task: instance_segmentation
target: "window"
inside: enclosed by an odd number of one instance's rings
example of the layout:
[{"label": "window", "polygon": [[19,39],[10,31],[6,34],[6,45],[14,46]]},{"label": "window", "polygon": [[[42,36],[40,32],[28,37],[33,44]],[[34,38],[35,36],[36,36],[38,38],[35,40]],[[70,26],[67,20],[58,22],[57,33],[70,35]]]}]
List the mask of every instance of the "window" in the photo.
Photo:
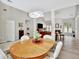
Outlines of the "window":
[{"label": "window", "polygon": [[64,32],[66,33],[67,32],[68,33],[72,33],[72,28],[71,23],[64,23]]}]

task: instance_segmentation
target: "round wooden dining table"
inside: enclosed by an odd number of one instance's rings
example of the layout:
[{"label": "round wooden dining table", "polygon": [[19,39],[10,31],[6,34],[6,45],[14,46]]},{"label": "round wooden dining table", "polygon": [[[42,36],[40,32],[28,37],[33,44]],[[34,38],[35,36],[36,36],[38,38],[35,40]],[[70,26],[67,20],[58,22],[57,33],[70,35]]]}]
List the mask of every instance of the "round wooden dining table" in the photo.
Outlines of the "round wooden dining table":
[{"label": "round wooden dining table", "polygon": [[48,39],[42,39],[41,37],[42,41],[38,43],[33,42],[33,39],[26,40],[21,42],[22,41],[19,41],[13,44],[10,48],[10,53],[13,59],[43,59],[46,55],[47,57],[47,53],[51,50],[51,47],[52,49],[55,43],[55,41]]}]

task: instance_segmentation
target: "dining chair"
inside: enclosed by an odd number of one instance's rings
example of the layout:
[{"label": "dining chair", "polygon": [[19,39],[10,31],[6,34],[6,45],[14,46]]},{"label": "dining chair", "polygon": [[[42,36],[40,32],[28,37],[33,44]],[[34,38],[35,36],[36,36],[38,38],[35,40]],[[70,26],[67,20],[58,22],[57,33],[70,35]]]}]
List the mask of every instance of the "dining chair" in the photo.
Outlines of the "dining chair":
[{"label": "dining chair", "polygon": [[58,56],[60,52],[63,45],[62,41],[59,41],[57,44],[56,48],[53,54],[53,56],[50,56],[50,59],[56,59]]},{"label": "dining chair", "polygon": [[9,50],[12,45],[18,41],[14,41],[12,42],[4,42],[0,44],[0,49],[6,54],[10,54]]},{"label": "dining chair", "polygon": [[51,35],[44,35],[43,38],[45,39],[49,39],[54,40]]},{"label": "dining chair", "polygon": [[62,41],[59,41],[56,46],[54,53],[52,52],[53,53],[49,54],[50,55],[45,58],[46,59],[56,59],[58,56],[60,52],[63,45]]},{"label": "dining chair", "polygon": [[31,38],[28,37],[30,36],[24,35],[21,37],[21,41],[27,40]]},{"label": "dining chair", "polygon": [[[44,35],[43,38],[46,39],[50,39],[54,41],[56,40],[54,39],[53,39],[51,35]],[[54,51],[54,48],[52,48],[51,51]]]},{"label": "dining chair", "polygon": [[4,52],[0,49],[0,59],[8,59]]}]

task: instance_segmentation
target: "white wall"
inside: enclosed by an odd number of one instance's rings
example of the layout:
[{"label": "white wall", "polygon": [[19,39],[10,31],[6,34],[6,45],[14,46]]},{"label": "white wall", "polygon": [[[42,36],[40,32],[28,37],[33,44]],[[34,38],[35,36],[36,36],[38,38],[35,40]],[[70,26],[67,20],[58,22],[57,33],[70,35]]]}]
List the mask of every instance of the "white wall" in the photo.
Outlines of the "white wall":
[{"label": "white wall", "polygon": [[77,5],[76,8],[76,12],[75,23],[75,31],[76,39],[79,39],[79,5]]},{"label": "white wall", "polygon": [[52,33],[52,37],[54,41],[55,39],[55,10],[51,10],[51,17],[52,29],[51,27],[52,31],[51,29]]},{"label": "white wall", "polygon": [[[34,26],[33,19],[29,18],[29,20],[26,20],[25,26],[26,30],[26,34],[29,33],[29,36],[32,37],[33,35],[34,30]],[[29,28],[29,30],[26,29]]]},{"label": "white wall", "polygon": [[51,9],[50,11],[44,12],[44,17],[45,21],[51,21]]},{"label": "white wall", "polygon": [[[0,2],[0,7],[1,5],[0,10],[0,34],[1,32],[0,38],[4,40],[6,40],[3,38],[5,38],[6,26],[5,28],[6,23],[5,22],[9,20],[11,20],[15,21],[15,29],[16,33],[15,31],[16,35],[15,34],[17,40],[19,37],[18,38],[19,31],[20,27],[19,29],[18,23],[21,22],[23,22],[23,28],[22,28],[25,32],[25,21],[27,17],[27,13],[23,11],[16,9],[10,6],[8,6]],[[4,9],[8,9],[6,11],[2,10]]]},{"label": "white wall", "polygon": [[63,19],[70,18],[74,18],[76,11],[76,7],[74,6],[70,7],[69,7],[61,9],[55,11],[55,17],[58,18],[65,18]]}]

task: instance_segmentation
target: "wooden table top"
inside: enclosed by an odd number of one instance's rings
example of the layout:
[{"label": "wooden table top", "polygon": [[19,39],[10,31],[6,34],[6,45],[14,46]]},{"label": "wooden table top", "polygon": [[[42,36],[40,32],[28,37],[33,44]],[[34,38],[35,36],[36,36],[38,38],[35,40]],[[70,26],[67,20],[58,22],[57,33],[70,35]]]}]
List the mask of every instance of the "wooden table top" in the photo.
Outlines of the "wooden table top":
[{"label": "wooden table top", "polygon": [[18,57],[28,58],[37,57],[42,55],[46,53],[54,46],[55,42],[53,40],[47,39],[45,40],[44,38],[43,41],[41,43],[37,44],[38,43],[33,43],[32,39],[31,39],[21,42],[20,41],[14,44],[10,47],[10,53]]}]

